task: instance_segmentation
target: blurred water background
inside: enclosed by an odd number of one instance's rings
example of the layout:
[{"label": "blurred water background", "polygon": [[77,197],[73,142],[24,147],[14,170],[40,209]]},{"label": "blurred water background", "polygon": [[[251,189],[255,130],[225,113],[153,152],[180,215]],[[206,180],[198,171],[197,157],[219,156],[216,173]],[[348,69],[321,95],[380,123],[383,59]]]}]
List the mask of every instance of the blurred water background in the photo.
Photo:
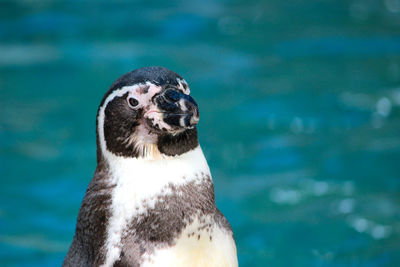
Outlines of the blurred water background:
[{"label": "blurred water background", "polygon": [[0,266],[60,266],[71,241],[80,204],[95,167],[95,118],[98,104],[111,83],[122,74],[142,66],[161,65],[176,71],[187,80],[200,107],[199,137],[215,180],[217,203],[233,227],[241,266],[400,266],[400,0],[228,1],[58,1],[1,1],[0,8]]}]

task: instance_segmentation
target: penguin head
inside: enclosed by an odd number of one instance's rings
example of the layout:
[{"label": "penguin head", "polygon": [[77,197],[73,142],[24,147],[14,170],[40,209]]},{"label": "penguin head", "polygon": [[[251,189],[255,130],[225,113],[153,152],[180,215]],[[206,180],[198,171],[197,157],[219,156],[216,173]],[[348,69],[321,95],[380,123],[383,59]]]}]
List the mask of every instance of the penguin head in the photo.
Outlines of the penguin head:
[{"label": "penguin head", "polygon": [[198,146],[196,125],[199,120],[199,111],[196,102],[190,95],[190,90],[185,80],[174,72],[162,67],[146,67],[135,70],[123,75],[113,83],[103,98],[98,110],[97,123],[97,130],[98,146],[102,153],[111,153],[117,156],[130,157],[153,157],[159,153],[172,156],[184,153]]}]

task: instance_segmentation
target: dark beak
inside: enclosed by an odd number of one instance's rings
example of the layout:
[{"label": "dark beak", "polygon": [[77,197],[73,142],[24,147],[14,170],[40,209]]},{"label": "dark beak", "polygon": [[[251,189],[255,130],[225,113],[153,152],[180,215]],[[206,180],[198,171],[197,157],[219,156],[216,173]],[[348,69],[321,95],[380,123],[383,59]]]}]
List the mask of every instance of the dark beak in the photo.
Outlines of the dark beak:
[{"label": "dark beak", "polygon": [[172,126],[179,127],[189,128],[194,126],[198,123],[199,119],[199,112],[197,104],[191,96],[184,94],[180,91],[176,89],[172,88],[168,88],[156,97],[155,101],[158,107],[162,113],[164,122]]}]

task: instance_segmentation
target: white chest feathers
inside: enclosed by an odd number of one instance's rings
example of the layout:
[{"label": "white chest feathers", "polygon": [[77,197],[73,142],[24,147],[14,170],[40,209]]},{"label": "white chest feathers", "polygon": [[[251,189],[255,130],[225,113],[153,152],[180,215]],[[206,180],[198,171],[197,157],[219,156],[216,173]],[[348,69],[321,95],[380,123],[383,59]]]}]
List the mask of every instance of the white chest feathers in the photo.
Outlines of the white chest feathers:
[{"label": "white chest feathers", "polygon": [[150,255],[145,255],[145,259],[142,266],[148,267],[152,266],[175,267],[231,267],[238,266],[235,243],[231,234],[222,229],[211,220],[213,219],[205,217],[205,223],[209,222],[212,226],[209,228],[202,228],[201,225],[204,225],[204,220],[202,224],[197,218],[193,223],[187,226],[182,233],[175,241],[175,245],[173,246],[159,249]]},{"label": "white chest feathers", "polygon": [[[153,209],[159,196],[167,196],[173,192],[168,190],[169,186],[178,186],[193,182],[201,184],[204,177],[211,177],[208,165],[200,147],[179,156],[173,157],[165,157],[151,160],[147,159],[125,158],[115,156],[107,151],[104,155],[110,166],[110,183],[115,185],[111,197],[111,215],[107,228],[107,239],[105,244],[106,254],[106,259],[103,266],[111,266],[119,259],[121,252],[121,241],[124,232],[133,218],[146,214],[147,210]],[[180,236],[175,239],[174,246],[158,249],[150,255],[144,255],[143,266],[237,266],[235,245],[231,235],[216,225],[207,230],[213,232],[211,240],[205,229],[199,231],[198,220],[194,219],[192,223],[186,227]],[[191,235],[196,229],[196,236]]]}]

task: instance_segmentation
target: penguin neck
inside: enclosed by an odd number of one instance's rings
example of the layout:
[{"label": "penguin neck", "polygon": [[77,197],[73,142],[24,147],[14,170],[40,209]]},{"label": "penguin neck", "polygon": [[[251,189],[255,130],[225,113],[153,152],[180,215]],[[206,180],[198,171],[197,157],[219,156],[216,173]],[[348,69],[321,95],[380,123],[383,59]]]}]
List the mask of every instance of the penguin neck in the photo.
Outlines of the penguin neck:
[{"label": "penguin neck", "polygon": [[200,180],[207,176],[211,177],[209,167],[199,144],[197,147],[183,154],[174,156],[167,156],[164,154],[159,154],[155,157],[138,157],[140,158],[118,156],[108,151],[103,151],[103,162],[101,164],[102,167],[106,166],[109,178],[113,185],[123,185],[129,187],[136,192],[144,193],[147,192],[145,197],[161,192],[163,188],[171,184],[175,186],[181,185],[196,180]]}]

